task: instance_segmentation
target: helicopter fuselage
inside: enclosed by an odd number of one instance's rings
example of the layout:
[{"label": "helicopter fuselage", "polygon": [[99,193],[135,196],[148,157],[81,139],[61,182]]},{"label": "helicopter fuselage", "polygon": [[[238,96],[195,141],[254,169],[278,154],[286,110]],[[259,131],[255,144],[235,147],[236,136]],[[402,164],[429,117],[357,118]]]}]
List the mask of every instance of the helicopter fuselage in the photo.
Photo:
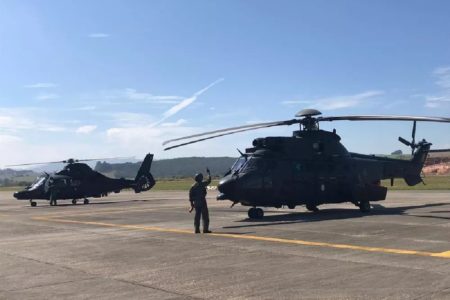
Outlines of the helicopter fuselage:
[{"label": "helicopter fuselage", "polygon": [[[361,201],[380,201],[386,198],[387,188],[380,185],[380,180],[390,178],[404,178],[410,186],[421,182],[419,174],[427,152],[422,150],[425,155],[415,158],[417,162],[366,155],[348,152],[340,142],[340,137],[334,132],[319,130],[312,131],[295,131],[293,137],[270,137],[255,139],[253,143],[253,147],[248,149],[219,183],[218,188],[220,192],[218,200],[227,200],[249,206],[281,207],[285,205],[292,208],[298,205],[305,205],[313,207],[326,203],[351,202],[358,206]],[[430,144],[426,143],[427,150]]]}]

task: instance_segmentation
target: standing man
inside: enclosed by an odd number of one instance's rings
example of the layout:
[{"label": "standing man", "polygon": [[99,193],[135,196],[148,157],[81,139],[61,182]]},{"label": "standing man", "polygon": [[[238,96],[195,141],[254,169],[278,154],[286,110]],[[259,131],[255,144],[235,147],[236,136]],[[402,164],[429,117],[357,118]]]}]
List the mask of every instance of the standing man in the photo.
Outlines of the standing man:
[{"label": "standing man", "polygon": [[207,193],[206,188],[211,182],[211,178],[210,171],[207,167],[206,171],[208,175],[208,179],[205,181],[203,181],[203,173],[197,173],[194,178],[196,182],[191,186],[189,193],[189,200],[191,204],[190,212],[195,208],[195,217],[194,219],[195,233],[200,233],[200,218],[202,218],[203,224],[203,233],[212,233],[209,229],[209,213],[206,200],[206,195]]}]

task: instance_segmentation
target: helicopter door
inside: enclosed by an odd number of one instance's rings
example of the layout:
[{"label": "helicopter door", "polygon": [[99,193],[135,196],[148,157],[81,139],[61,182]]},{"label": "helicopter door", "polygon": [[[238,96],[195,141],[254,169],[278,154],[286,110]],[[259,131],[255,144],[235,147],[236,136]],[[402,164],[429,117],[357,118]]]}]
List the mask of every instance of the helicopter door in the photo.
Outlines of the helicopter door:
[{"label": "helicopter door", "polygon": [[264,161],[263,170],[263,182],[262,182],[264,197],[267,202],[269,202],[273,201],[273,196],[275,193],[274,189],[274,185],[276,185],[277,179],[278,177],[276,173],[276,161],[271,159],[268,159]]},{"label": "helicopter door", "polygon": [[291,196],[287,199],[287,204],[306,204],[314,198],[314,194],[312,188],[314,184],[312,169],[310,162],[295,161],[291,163],[292,167],[292,183],[288,185],[288,190],[293,190],[293,193],[288,194]]},{"label": "helicopter door", "polygon": [[314,186],[315,196],[311,204],[316,206],[325,203],[331,203],[338,202],[336,196],[338,193],[338,187],[337,178],[335,172],[335,166],[331,163],[321,163],[316,165],[315,172],[315,182]]}]

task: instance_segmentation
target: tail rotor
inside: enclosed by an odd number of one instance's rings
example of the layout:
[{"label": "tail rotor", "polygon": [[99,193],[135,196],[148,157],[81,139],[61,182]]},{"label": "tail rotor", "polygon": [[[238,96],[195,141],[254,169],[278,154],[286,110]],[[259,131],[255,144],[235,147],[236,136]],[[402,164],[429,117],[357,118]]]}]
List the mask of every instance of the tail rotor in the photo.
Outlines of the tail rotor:
[{"label": "tail rotor", "polygon": [[401,137],[398,138],[399,141],[407,146],[411,147],[411,155],[413,155],[415,151],[416,148],[420,146],[415,141],[416,129],[416,125],[417,121],[415,119],[413,122],[412,134],[412,138],[411,142],[410,142],[405,139]]}]

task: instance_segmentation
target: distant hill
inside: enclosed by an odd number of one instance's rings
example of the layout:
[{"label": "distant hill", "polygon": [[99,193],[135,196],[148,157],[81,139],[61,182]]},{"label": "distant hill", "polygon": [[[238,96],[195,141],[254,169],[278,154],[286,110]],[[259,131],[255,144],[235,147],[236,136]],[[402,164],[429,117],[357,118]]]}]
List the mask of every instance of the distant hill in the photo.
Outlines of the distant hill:
[{"label": "distant hill", "polygon": [[0,169],[0,186],[10,186],[23,185],[27,185],[35,180],[35,179],[39,174],[29,170],[15,170],[11,169],[7,168],[9,169]]},{"label": "distant hill", "polygon": [[[159,160],[155,160],[152,165],[151,172],[157,178],[182,178],[191,177],[198,172],[205,172],[206,167],[209,167],[214,177],[219,177],[229,170],[236,158],[228,157],[187,157],[182,158]],[[115,178],[134,178],[141,163],[142,162],[113,163],[103,162],[97,162],[94,169],[108,176]],[[29,170],[0,169],[0,186],[26,185],[34,181],[40,172]],[[424,173],[431,175],[441,175],[450,174],[450,153],[431,153],[425,164]],[[410,154],[403,154],[399,155],[388,155],[388,157],[406,159],[410,159]],[[63,169],[61,164],[56,170]]]},{"label": "distant hill", "polygon": [[[236,159],[231,157],[188,157],[186,158],[181,158],[161,160],[155,160],[152,165],[151,172],[155,178],[177,178],[190,177],[199,172],[205,173],[206,166],[211,170],[212,176],[222,176],[232,165]],[[141,162],[133,163],[126,163],[112,164],[105,162],[98,162],[94,169],[97,171],[109,176],[116,178],[134,178],[140,166]]]},{"label": "distant hill", "polygon": [[29,170],[15,170],[8,168],[6,169],[0,169],[0,179],[15,177],[23,177],[34,176],[38,174],[34,172]]}]

